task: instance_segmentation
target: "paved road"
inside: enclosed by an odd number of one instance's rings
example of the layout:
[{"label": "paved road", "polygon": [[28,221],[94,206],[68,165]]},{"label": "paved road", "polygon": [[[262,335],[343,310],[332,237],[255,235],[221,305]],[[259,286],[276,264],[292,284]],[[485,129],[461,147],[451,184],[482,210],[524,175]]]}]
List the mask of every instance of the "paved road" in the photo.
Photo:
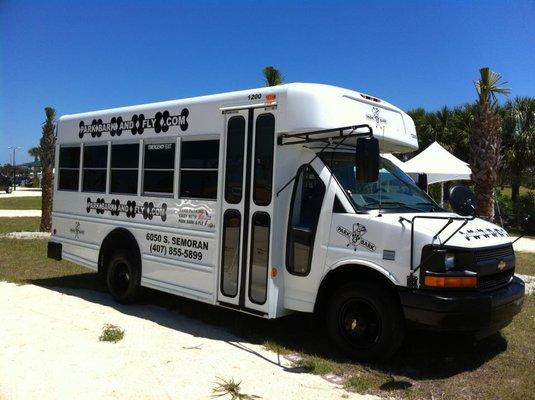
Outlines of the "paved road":
[{"label": "paved road", "polygon": [[41,217],[41,210],[0,210],[0,217]]},{"label": "paved road", "polygon": [[39,197],[43,194],[42,193],[40,188],[17,188],[17,190],[9,194],[8,194],[4,192],[0,192],[0,198],[24,197]]},{"label": "paved road", "polygon": [[[514,247],[515,251],[530,252],[535,252],[535,239],[525,237],[520,239],[512,246]],[[516,239],[516,237],[511,237],[512,240]]]}]

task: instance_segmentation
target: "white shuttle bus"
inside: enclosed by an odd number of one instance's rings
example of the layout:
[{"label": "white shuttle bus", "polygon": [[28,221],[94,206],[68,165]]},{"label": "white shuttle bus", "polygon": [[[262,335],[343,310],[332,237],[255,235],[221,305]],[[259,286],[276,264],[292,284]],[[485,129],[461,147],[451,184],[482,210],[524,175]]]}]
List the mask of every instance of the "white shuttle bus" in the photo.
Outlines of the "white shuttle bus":
[{"label": "white shuttle bus", "polygon": [[520,310],[524,295],[524,283],[514,275],[515,257],[509,237],[502,228],[475,217],[470,192],[460,185],[449,193],[454,213],[440,208],[415,182],[379,153],[415,151],[418,147],[414,123],[406,113],[385,101],[359,92],[324,85],[295,83],[285,85],[64,116],[58,122],[52,235],[48,247],[49,258],[68,260],[99,272],[105,279],[111,295],[120,303],[132,302],[142,286],[268,318],[277,318],[292,312],[322,313],[328,335],[345,353],[359,359],[387,357],[397,350],[409,325],[484,336],[505,327]]}]

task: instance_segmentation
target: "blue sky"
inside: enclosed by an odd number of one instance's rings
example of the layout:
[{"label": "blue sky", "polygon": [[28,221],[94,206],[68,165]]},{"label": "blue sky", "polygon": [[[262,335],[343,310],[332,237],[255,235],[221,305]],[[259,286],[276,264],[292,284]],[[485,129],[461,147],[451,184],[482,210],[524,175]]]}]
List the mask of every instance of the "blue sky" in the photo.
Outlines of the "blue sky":
[{"label": "blue sky", "polygon": [[30,161],[27,150],[38,143],[44,118],[43,108],[48,105],[56,107],[57,115],[263,86],[261,71],[265,65],[275,65],[283,72],[285,81],[318,82],[351,88],[384,98],[406,110],[419,106],[430,109],[461,104],[475,99],[473,80],[477,79],[479,66],[489,66],[502,74],[516,95],[535,96],[535,2],[385,1],[375,2],[305,1],[186,1],[18,1],[0,0],[0,163],[9,162],[8,145],[22,146],[16,161]]}]

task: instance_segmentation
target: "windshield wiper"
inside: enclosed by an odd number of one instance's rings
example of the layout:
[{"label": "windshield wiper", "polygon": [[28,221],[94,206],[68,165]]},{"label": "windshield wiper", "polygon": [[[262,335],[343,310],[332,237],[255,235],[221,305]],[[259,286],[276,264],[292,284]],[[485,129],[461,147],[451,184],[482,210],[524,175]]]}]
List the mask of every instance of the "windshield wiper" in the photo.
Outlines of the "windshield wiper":
[{"label": "windshield wiper", "polygon": [[425,210],[415,207],[413,207],[402,202],[390,201],[384,201],[378,202],[380,201],[374,201],[376,202],[371,202],[364,205],[364,207],[368,207],[371,205],[380,205],[381,207],[385,205],[396,205],[402,207],[400,208],[405,208],[414,210],[419,211],[425,211]]}]

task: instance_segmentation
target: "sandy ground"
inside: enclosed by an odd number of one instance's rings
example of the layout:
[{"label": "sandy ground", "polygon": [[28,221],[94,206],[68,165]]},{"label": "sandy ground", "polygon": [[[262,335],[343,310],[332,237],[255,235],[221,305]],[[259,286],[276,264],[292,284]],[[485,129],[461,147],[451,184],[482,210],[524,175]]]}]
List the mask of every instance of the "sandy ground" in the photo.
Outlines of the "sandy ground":
[{"label": "sandy ground", "polygon": [[[63,289],[53,290],[31,285],[20,286],[0,281],[0,398],[15,399],[209,399],[217,377],[241,381],[241,392],[267,399],[352,399],[375,398],[350,393],[318,376],[301,372],[277,354],[243,341],[222,329],[190,319],[173,312],[152,305],[119,306],[106,294],[82,290],[75,291]],[[104,323],[118,324],[126,332],[123,340],[116,344],[98,342]]]},{"label": "sandy ground", "polygon": [[517,274],[517,276],[521,278],[524,281],[525,285],[525,293],[527,294],[531,294],[535,292],[535,276]]},{"label": "sandy ground", "polygon": [[42,193],[40,188],[23,188],[17,187],[16,190],[9,194],[8,194],[4,192],[0,192],[0,198],[22,197],[40,197]]}]

